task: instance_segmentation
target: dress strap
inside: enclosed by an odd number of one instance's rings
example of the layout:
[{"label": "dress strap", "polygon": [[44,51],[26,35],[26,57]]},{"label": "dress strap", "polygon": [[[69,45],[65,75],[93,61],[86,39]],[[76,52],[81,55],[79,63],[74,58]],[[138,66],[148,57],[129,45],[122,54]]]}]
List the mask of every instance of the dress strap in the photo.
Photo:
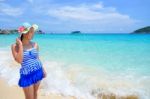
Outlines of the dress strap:
[{"label": "dress strap", "polygon": [[31,42],[30,41],[32,48],[34,48],[34,44],[35,43]]}]

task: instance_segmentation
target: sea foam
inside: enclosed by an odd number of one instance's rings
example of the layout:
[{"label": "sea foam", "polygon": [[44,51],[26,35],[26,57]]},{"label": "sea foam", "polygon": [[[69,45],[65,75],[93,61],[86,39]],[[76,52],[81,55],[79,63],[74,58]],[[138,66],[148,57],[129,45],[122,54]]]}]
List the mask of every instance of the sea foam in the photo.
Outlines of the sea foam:
[{"label": "sea foam", "polygon": [[[59,94],[63,96],[72,96],[77,98],[78,99],[105,99],[106,97],[109,99],[114,96],[117,99],[122,99],[123,97],[126,99],[129,97],[132,99],[149,99],[150,97],[150,84],[149,86],[150,80],[150,76],[146,76],[136,75],[136,73],[131,73],[131,71],[127,72],[118,73],[112,72],[107,71],[107,70],[92,68],[92,66],[87,66],[87,67],[80,64],[69,64],[61,62],[62,63],[55,61],[51,61],[43,60],[42,62],[45,69],[47,73],[47,77],[42,81],[40,89],[45,95],[47,95],[51,93],[55,94]],[[19,73],[20,65],[13,60],[10,49],[8,50],[0,50],[0,56],[1,54],[0,63],[0,78],[5,79],[9,86],[13,86],[18,84],[19,77]]]}]

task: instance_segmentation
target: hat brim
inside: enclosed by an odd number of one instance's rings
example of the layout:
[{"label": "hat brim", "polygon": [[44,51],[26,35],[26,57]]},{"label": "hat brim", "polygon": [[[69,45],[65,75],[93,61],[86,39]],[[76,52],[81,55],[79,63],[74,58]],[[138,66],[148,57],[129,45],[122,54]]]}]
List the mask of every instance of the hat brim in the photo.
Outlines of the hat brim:
[{"label": "hat brim", "polygon": [[38,25],[37,24],[33,24],[32,27],[29,23],[25,23],[24,22],[23,27],[25,27],[25,30],[19,33],[24,34],[25,34],[29,32],[30,28],[33,27],[35,32],[36,31],[38,30]]},{"label": "hat brim", "polygon": [[34,24],[31,26],[35,29],[33,30],[36,31],[38,30],[38,25]]},{"label": "hat brim", "polygon": [[22,32],[21,33],[25,34],[29,32],[30,28],[28,28]]}]

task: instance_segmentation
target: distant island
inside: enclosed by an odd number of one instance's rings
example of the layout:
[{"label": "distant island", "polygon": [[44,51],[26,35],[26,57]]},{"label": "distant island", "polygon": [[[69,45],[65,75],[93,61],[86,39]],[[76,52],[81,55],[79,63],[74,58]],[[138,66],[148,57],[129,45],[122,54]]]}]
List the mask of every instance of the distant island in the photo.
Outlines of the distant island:
[{"label": "distant island", "polygon": [[17,30],[13,29],[15,30],[11,29],[13,30],[5,29],[0,29],[0,34],[13,34],[18,32],[18,30]]},{"label": "distant island", "polygon": [[[18,33],[18,30],[14,29],[0,29],[0,34],[13,34]],[[45,34],[42,30],[38,30],[37,33],[40,34]]]},{"label": "distant island", "polygon": [[71,34],[81,34],[81,31],[72,31]]},{"label": "distant island", "polygon": [[142,28],[138,29],[133,32],[135,34],[150,34],[150,26],[149,26]]}]

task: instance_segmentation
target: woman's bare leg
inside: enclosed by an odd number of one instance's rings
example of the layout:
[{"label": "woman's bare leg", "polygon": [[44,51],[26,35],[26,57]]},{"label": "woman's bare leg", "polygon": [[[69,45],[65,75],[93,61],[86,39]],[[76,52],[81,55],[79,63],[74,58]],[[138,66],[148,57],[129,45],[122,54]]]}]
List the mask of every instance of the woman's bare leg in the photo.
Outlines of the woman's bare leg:
[{"label": "woman's bare leg", "polygon": [[38,82],[37,83],[33,85],[34,89],[34,99],[37,99],[37,94],[40,83],[40,81]]},{"label": "woman's bare leg", "polygon": [[24,93],[25,95],[25,99],[34,99],[34,88],[32,84],[31,86],[23,88]]}]

